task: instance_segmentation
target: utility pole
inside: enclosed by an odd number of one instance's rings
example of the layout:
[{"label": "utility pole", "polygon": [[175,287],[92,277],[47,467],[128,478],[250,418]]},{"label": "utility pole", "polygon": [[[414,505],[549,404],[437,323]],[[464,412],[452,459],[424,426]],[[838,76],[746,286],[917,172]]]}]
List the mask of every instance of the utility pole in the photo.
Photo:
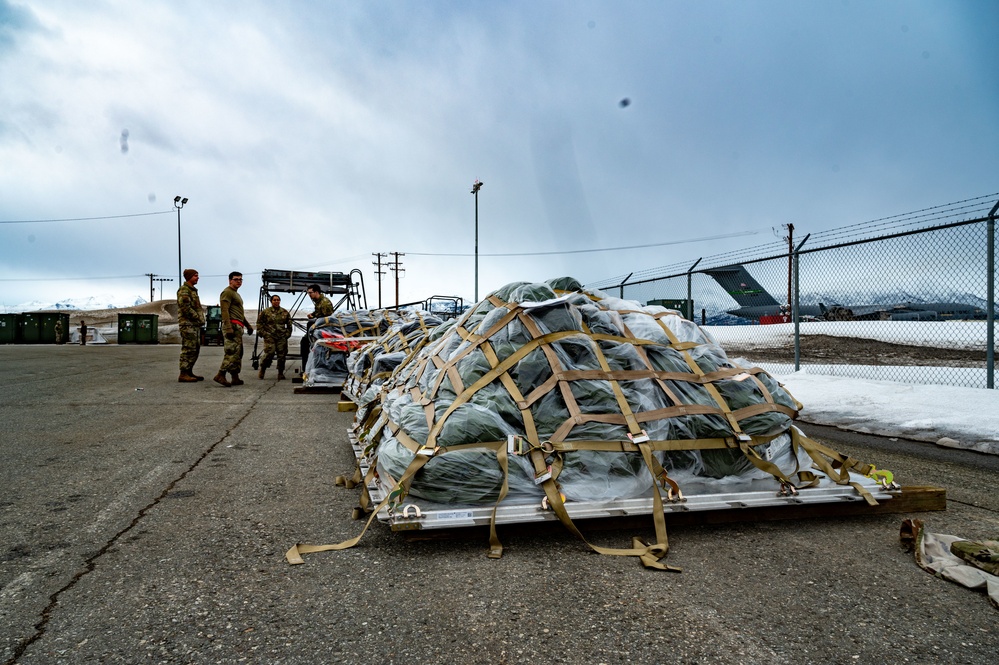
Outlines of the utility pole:
[{"label": "utility pole", "polygon": [[372,255],[376,257],[376,262],[372,262],[376,267],[375,275],[378,286],[378,308],[382,309],[382,293],[381,289],[382,275],[386,274],[382,269],[382,257],[387,257],[388,253],[372,253]]},{"label": "utility pole", "polygon": [[154,281],[160,282],[160,298],[162,301],[162,287],[163,289],[162,283],[165,282],[173,282],[172,278],[163,278],[157,277]]},{"label": "utility pole", "polygon": [[159,276],[151,273],[147,273],[144,275],[150,278],[150,303],[155,299],[155,292],[154,290],[153,279]]},{"label": "utility pole", "polygon": [[394,257],[394,261],[386,263],[387,267],[395,273],[395,303],[397,308],[399,304],[399,283],[400,273],[404,271],[398,257],[405,256],[405,253],[395,252],[389,253]]}]

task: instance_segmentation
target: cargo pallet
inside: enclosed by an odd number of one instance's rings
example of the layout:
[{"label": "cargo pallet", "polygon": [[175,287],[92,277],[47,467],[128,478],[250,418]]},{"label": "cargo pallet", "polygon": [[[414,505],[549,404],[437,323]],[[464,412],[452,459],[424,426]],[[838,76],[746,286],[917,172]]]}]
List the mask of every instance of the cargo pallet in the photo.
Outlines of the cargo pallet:
[{"label": "cargo pallet", "polygon": [[[876,484],[866,487],[879,504],[871,507],[853,487],[834,485],[803,489],[793,496],[781,495],[773,488],[741,492],[686,494],[683,502],[663,502],[666,525],[687,525],[865,515],[946,510],[946,491],[942,487],[904,486],[899,490],[888,491]],[[488,527],[493,514],[494,505],[444,505],[409,496],[398,508],[383,507],[376,517],[396,532],[466,529],[470,527]],[[636,523],[636,518],[651,516],[654,498],[650,497],[594,501],[566,501],[565,508],[572,520],[587,520],[587,527],[606,528],[626,528]],[[495,507],[495,523],[524,525],[559,521],[555,512],[543,506],[540,500],[530,503],[511,503],[509,499]],[[362,478],[366,477],[371,466],[354,434],[350,432],[349,437]],[[385,489],[376,478],[365,486],[373,505],[379,505],[392,488]]]}]

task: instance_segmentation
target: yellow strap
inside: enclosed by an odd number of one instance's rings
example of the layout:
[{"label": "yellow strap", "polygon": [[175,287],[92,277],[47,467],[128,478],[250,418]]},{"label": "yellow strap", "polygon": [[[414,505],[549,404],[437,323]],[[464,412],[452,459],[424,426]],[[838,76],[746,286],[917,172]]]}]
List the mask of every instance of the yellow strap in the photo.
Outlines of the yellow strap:
[{"label": "yellow strap", "polygon": [[[299,564],[304,563],[301,555],[316,552],[349,549],[358,543],[373,521],[377,516],[378,512],[387,505],[392,497],[390,492],[371,513],[365,525],[360,534],[353,538],[336,544],[320,545],[296,544],[286,552],[286,559],[289,564]],[[408,481],[430,460],[432,456],[416,455],[398,482],[402,484]]]},{"label": "yellow strap", "polygon": [[502,472],[503,480],[500,492],[490,518],[490,551],[487,557],[496,559],[501,558],[503,553],[503,547],[498,537],[496,529],[496,516],[499,505],[507,495],[508,491],[508,467],[507,450],[505,446],[499,446],[496,451],[497,455],[497,460]]},{"label": "yellow strap", "polygon": [[[669,566],[661,562],[668,552],[665,533],[665,522],[660,498],[656,512],[656,520],[662,520],[662,527],[656,526],[657,536],[661,536],[661,542],[651,545],[645,543],[637,538],[633,539],[632,548],[628,549],[608,548],[596,546],[589,542],[573,523],[567,512],[560,493],[552,477],[542,483],[549,505],[566,528],[595,552],[608,555],[638,557],[644,566],[657,569],[679,572],[680,568]],[[546,470],[547,465],[540,450],[531,450],[530,458],[537,474]],[[653,495],[659,498],[658,491]]]}]

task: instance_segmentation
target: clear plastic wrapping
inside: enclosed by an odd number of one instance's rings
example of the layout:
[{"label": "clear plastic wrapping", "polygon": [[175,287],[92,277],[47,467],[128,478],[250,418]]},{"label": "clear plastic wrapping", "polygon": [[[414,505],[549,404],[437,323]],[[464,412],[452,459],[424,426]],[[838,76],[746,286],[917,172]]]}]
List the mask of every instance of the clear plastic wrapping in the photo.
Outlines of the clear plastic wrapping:
[{"label": "clear plastic wrapping", "polygon": [[[799,462],[786,435],[799,404],[765,371],[737,367],[707,333],[674,311],[586,291],[570,277],[544,283],[515,282],[496,291],[467,312],[459,321],[431,328],[405,323],[350,359],[351,380],[363,389],[364,400],[378,401],[382,408],[378,422],[367,422],[359,411],[357,436],[375,455],[380,473],[397,479],[413,461],[415,446],[431,446],[439,451],[414,477],[409,493],[439,503],[473,504],[496,501],[504,477],[495,450],[511,436],[528,440],[529,445],[558,444],[556,482],[568,500],[610,500],[647,495],[655,479],[640,452],[592,449],[591,442],[629,442],[635,437],[646,437],[654,443],[679,442],[679,450],[655,449],[654,457],[671,478],[689,483],[742,482],[774,478],[748,458],[784,461],[788,475],[798,470]],[[508,455],[508,501],[532,500],[543,495],[528,456]],[[420,348],[391,348],[391,339],[404,340],[407,325],[420,332]],[[440,450],[475,443],[486,444],[479,448]],[[718,440],[728,440],[730,448],[716,449]],[[751,451],[739,445],[754,436]],[[392,434],[397,426],[405,439]]]}]

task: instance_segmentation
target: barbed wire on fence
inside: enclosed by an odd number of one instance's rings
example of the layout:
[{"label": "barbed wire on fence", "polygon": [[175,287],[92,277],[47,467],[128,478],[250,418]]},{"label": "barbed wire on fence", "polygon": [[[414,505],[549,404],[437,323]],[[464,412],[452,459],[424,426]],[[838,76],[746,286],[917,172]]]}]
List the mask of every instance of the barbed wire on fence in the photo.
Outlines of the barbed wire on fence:
[{"label": "barbed wire on fence", "polygon": [[[898,234],[927,230],[948,224],[965,223],[970,224],[985,220],[999,193],[997,192],[962,200],[809,234],[807,252],[838,245],[862,242]],[[735,264],[753,263],[789,255],[789,248],[785,242],[777,241],[765,244],[702,257],[693,257],[682,262],[644,269],[599,280],[587,285],[589,288],[604,289],[645,281],[670,278],[686,274],[699,258],[698,268],[705,269]]]}]

